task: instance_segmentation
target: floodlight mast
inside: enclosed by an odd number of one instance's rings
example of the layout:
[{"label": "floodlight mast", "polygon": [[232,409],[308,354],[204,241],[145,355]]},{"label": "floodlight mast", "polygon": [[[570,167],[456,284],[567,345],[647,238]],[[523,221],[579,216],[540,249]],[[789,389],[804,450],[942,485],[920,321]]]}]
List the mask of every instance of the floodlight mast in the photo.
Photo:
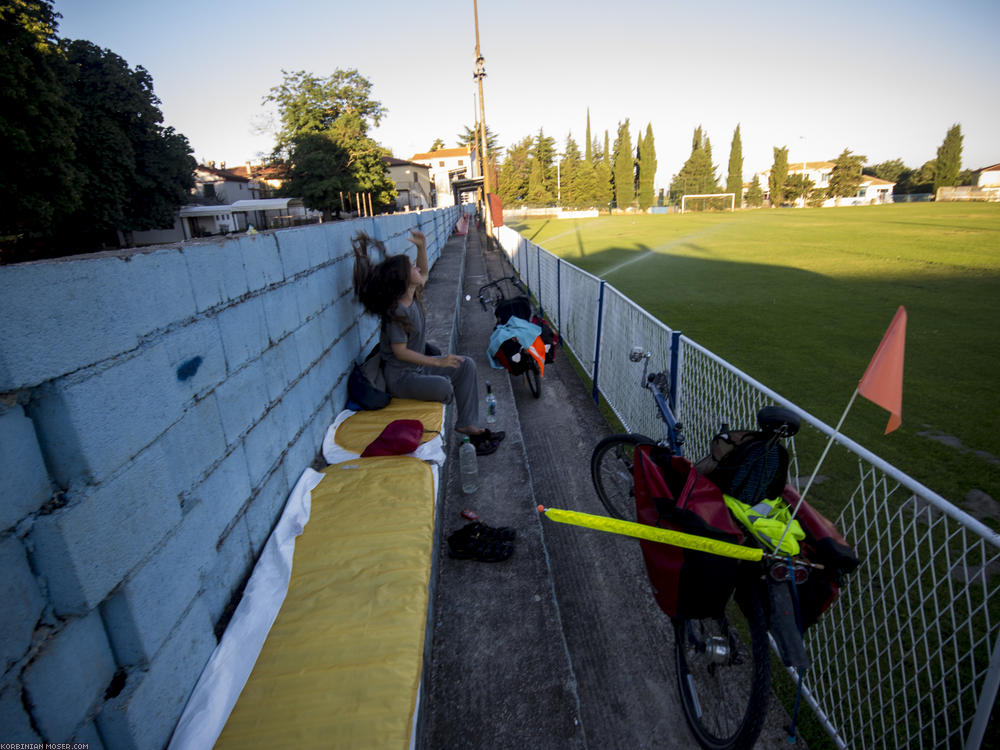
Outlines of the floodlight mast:
[{"label": "floodlight mast", "polygon": [[476,43],[476,63],[473,77],[477,80],[478,86],[480,113],[479,121],[480,131],[480,143],[483,185],[483,199],[486,228],[488,237],[492,237],[493,226],[489,200],[491,189],[488,166],[486,128],[485,119],[485,111],[482,80],[486,75],[484,61],[480,48],[477,0],[473,0],[474,8]]}]

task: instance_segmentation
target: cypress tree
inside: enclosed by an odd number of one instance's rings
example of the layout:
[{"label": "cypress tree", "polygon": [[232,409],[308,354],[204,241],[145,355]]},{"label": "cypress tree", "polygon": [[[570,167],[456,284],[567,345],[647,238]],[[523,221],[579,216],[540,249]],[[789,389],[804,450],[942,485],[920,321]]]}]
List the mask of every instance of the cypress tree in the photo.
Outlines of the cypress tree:
[{"label": "cypress tree", "polygon": [[561,188],[557,194],[561,193],[560,204],[575,207],[579,202],[579,198],[576,194],[576,188],[575,183],[577,174],[583,161],[577,144],[570,133],[567,137],[564,155],[561,165],[561,173],[558,177]]},{"label": "cypress tree", "polygon": [[740,131],[740,125],[738,124],[734,132],[731,146],[728,169],[728,174],[726,186],[726,192],[730,192],[735,194],[735,203],[737,207],[742,207],[742,168],[743,164],[742,149]]},{"label": "cypress tree", "polygon": [[592,140],[589,107],[587,108],[586,127],[585,152],[584,158],[588,162],[592,162],[593,160]]},{"label": "cypress tree", "polygon": [[640,140],[639,169],[639,207],[644,210],[653,205],[655,195],[654,188],[654,183],[657,166],[653,134],[650,122],[647,126],[645,137]]},{"label": "cypress tree", "polygon": [[785,185],[788,175],[788,164],[787,159],[788,151],[788,147],[773,147],[774,160],[768,182],[770,195],[771,206],[774,207],[780,206],[784,201],[785,189]]},{"label": "cypress tree", "polygon": [[958,179],[961,168],[962,136],[960,124],[954,124],[948,131],[942,145],[938,148],[933,183],[934,191],[943,186],[954,186],[958,184]]},{"label": "cypress tree", "polygon": [[759,175],[755,174],[752,182],[747,192],[746,201],[748,206],[754,208],[759,208],[763,203],[763,191],[760,184]]},{"label": "cypress tree", "polygon": [[614,148],[613,167],[614,194],[617,207],[621,209],[630,207],[635,197],[635,162],[629,130],[629,118],[619,125]]}]

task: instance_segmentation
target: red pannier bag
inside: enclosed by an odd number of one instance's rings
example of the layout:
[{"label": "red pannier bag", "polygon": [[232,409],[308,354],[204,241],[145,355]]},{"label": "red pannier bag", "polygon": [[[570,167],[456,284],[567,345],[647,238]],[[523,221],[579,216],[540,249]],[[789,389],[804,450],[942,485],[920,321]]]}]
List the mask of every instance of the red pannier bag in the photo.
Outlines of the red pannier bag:
[{"label": "red pannier bag", "polygon": [[[800,543],[802,556],[811,562],[824,565],[822,569],[811,569],[807,580],[796,588],[798,596],[803,628],[808,628],[817,622],[819,618],[834,602],[843,583],[843,577],[858,568],[859,560],[855,552],[833,524],[804,500],[795,517],[807,535]],[[790,485],[785,485],[782,497],[790,508],[794,508],[801,497]]]},{"label": "red pannier bag", "polygon": [[[712,482],[697,472],[687,459],[673,455],[663,446],[641,445],[636,448],[633,472],[637,518],[640,523],[702,536],[736,544],[743,543],[743,535],[725,504],[721,490]],[[639,540],[648,575],[658,605],[668,616],[695,619],[721,616],[737,582],[739,560],[646,540]]]}]

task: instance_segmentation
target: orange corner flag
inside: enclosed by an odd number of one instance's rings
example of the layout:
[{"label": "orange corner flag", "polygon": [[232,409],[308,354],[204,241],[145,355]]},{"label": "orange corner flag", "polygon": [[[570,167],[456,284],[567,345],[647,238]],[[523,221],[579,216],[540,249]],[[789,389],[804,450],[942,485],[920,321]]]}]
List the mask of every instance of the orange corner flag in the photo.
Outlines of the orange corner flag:
[{"label": "orange corner flag", "polygon": [[886,435],[900,426],[901,420],[903,368],[907,314],[904,307],[900,306],[859,383],[857,390],[859,394],[890,412],[890,417],[885,431]]}]

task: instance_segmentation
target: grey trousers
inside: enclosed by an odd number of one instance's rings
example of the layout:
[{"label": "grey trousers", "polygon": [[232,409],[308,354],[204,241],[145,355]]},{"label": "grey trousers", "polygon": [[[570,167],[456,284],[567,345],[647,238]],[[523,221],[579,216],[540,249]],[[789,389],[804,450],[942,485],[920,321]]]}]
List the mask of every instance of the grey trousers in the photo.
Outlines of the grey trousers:
[{"label": "grey trousers", "polygon": [[449,403],[455,398],[457,410],[455,427],[479,426],[480,419],[478,381],[476,366],[471,358],[464,357],[462,365],[456,368],[423,366],[413,369],[405,369],[387,366],[385,370],[387,389],[391,395],[403,398]]}]

